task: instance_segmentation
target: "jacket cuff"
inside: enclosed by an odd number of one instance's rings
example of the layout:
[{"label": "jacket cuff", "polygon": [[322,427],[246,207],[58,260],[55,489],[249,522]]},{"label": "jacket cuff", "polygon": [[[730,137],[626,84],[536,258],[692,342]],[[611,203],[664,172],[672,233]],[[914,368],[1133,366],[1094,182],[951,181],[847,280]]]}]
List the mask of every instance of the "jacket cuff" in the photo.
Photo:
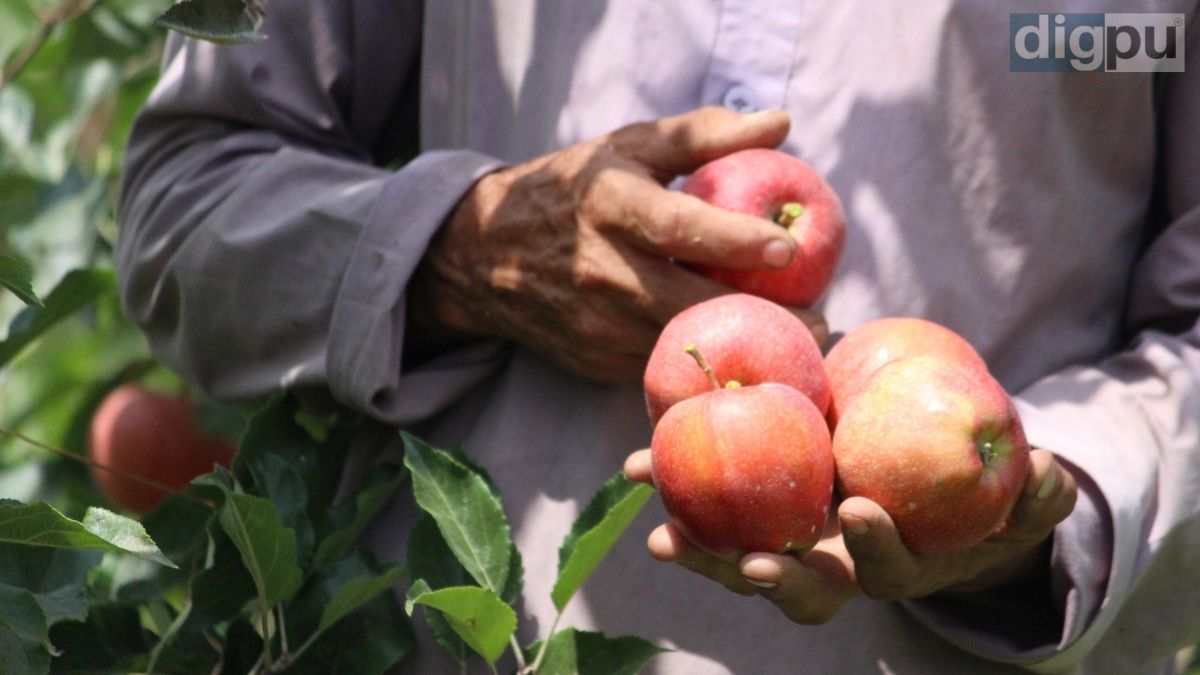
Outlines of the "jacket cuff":
[{"label": "jacket cuff", "polygon": [[457,150],[425,152],[387,179],[354,248],[336,300],[331,326],[328,370],[330,386],[336,398],[389,424],[408,425],[424,420],[449,406],[497,368],[506,349],[500,340],[484,340],[445,353],[407,371],[402,359],[406,328],[406,288],[436,231],[476,180],[502,165],[498,160],[474,152]]}]

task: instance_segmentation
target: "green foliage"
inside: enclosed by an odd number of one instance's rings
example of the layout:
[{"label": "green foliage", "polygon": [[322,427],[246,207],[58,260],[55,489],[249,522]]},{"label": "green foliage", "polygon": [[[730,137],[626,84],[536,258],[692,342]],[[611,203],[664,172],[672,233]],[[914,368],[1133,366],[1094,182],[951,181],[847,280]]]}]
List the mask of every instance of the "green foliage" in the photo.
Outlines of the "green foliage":
[{"label": "green foliage", "polygon": [[[354,489],[341,492],[341,463],[360,416],[344,411],[317,419],[305,413],[295,397],[283,393],[252,410],[201,402],[200,426],[238,443],[232,469],[216,468],[139,520],[103,509],[85,460],[90,419],[106,393],[133,380],[157,389],[182,390],[186,386],[152,359],[145,341],[122,313],[112,263],[117,185],[125,145],[137,111],[155,84],[166,28],[220,43],[257,41],[266,0],[12,0],[0,3],[0,248],[0,323],[9,327],[0,342],[0,638],[0,673],[89,672],[371,674],[392,670],[417,644],[396,590],[409,575],[408,615],[418,604],[438,643],[463,664],[480,657],[492,665],[508,654],[522,672],[634,672],[658,650],[637,638],[615,638],[563,629],[524,649],[517,643],[518,604],[526,574],[496,484],[460,450],[440,451],[405,433],[405,466],[380,464]],[[553,599],[560,612],[642,507],[650,490],[615,477],[602,488],[563,544]],[[360,535],[409,480],[422,517],[410,534],[407,567],[376,560],[359,542]]]}]

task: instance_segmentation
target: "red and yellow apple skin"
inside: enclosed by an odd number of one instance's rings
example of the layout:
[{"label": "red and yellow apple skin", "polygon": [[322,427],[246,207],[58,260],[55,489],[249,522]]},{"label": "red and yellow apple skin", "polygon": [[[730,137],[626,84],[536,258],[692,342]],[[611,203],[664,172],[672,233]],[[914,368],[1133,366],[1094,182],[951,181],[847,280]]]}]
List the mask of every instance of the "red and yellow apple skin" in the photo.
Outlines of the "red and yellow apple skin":
[{"label": "red and yellow apple skin", "polygon": [[980,542],[1002,526],[1020,494],[1029,467],[1029,447],[1014,406],[1004,389],[985,371],[958,367],[937,357],[919,356],[892,361],[878,370],[844,410],[832,440],[839,492],[842,497],[863,496],[876,502],[891,516],[905,545],[916,553],[926,553],[960,549]]},{"label": "red and yellow apple skin", "polygon": [[772,302],[746,294],[732,294],[705,301],[680,312],[665,326],[651,354],[644,375],[644,386],[650,419],[656,424],[671,405],[714,389],[708,377],[684,349],[692,345],[702,353],[721,385],[733,380],[745,386],[774,382],[792,386],[809,398],[823,415],[830,401],[830,385],[819,348],[809,329],[793,314]]},{"label": "red and yellow apple skin", "polygon": [[769,383],[755,386],[714,390],[678,403],[667,411],[655,429],[651,446],[653,480],[665,507],[675,524],[692,543],[716,555],[733,561],[747,552],[805,552],[814,546],[820,537],[829,511],[834,477],[834,466],[828,430],[822,415],[807,397],[788,386]]},{"label": "red and yellow apple skin", "polygon": [[[790,306],[809,307],[819,300],[831,282],[845,244],[845,218],[840,201],[832,188],[815,169],[795,157],[776,150],[757,148],[732,153],[704,165],[685,181],[682,190],[720,208],[782,222],[797,243],[797,251],[791,264],[782,270],[736,270],[712,266],[699,267],[705,274],[742,291]],[[781,211],[786,204],[799,204],[803,210],[798,219],[781,218]]]},{"label": "red and yellow apple skin", "polygon": [[825,365],[830,381],[831,399],[827,414],[831,429],[836,429],[840,413],[879,368],[897,359],[923,355],[936,356],[959,367],[987,373],[987,367],[982,358],[966,340],[950,329],[929,320],[910,317],[887,317],[873,320],[860,325],[851,330],[836,343],[825,357]]}]

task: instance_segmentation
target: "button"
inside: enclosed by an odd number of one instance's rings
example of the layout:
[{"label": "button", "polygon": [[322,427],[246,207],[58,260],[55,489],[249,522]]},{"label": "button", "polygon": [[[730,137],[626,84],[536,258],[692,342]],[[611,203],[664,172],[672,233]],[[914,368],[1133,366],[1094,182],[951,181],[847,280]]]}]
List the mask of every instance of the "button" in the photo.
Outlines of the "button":
[{"label": "button", "polygon": [[760,108],[760,103],[755,92],[747,86],[738,84],[731,87],[725,94],[722,100],[722,105],[725,107],[743,114],[757,112]]}]

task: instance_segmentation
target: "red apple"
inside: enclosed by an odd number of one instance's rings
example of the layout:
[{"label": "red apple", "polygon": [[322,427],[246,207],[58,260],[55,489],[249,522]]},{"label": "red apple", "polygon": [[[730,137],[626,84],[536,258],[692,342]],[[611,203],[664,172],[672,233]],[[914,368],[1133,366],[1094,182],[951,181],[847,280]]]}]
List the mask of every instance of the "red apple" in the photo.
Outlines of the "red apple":
[{"label": "red apple", "polygon": [[933,552],[963,548],[981,541],[1003,525],[1020,493],[1028,471],[1029,449],[1017,412],[1003,388],[984,370],[961,368],[934,356],[918,356],[895,360],[879,369],[843,411],[832,442],[841,497],[861,496],[875,501],[891,516],[905,544],[916,553]]},{"label": "red apple", "polygon": [[816,170],[797,158],[776,150],[757,148],[736,152],[705,164],[685,181],[682,190],[720,208],[770,219],[786,228],[797,243],[797,253],[788,268],[776,270],[738,270],[716,267],[701,267],[705,274],[747,293],[757,295],[785,305],[809,307],[823,295],[833,276],[845,242],[845,219],[840,202],[835,192]]},{"label": "red apple", "polygon": [[830,507],[834,470],[828,430],[820,413],[808,398],[789,386],[769,383],[755,386],[714,390],[671,406],[656,427],[651,446],[653,481],[672,520],[690,541],[713,554],[733,560],[748,552],[805,552],[818,542]]},{"label": "red apple", "polygon": [[652,421],[656,423],[673,404],[713,389],[708,379],[684,349],[693,345],[703,354],[721,383],[732,381],[745,385],[775,382],[791,386],[810,398],[823,415],[830,400],[829,384],[818,345],[807,327],[792,313],[768,300],[745,294],[733,294],[712,299],[693,306],[676,315],[663,329],[647,364],[644,381],[648,410]]},{"label": "red apple", "polygon": [[830,379],[831,399],[827,415],[831,428],[836,428],[841,411],[879,368],[897,359],[922,355],[937,356],[960,367],[987,372],[987,367],[982,358],[968,342],[952,330],[934,322],[913,317],[889,317],[869,321],[851,330],[834,345],[825,358],[825,366]]},{"label": "red apple", "polygon": [[[196,477],[212,470],[214,463],[229,467],[236,449],[224,440],[202,434],[196,426],[196,406],[193,400],[150,391],[135,384],[127,384],[114,389],[101,403],[91,421],[89,441],[89,458],[96,463],[156,482],[174,491],[181,490]],[[93,466],[90,471],[95,484],[108,501],[135,513],[144,514],[154,509],[167,495],[163,491]]]}]

